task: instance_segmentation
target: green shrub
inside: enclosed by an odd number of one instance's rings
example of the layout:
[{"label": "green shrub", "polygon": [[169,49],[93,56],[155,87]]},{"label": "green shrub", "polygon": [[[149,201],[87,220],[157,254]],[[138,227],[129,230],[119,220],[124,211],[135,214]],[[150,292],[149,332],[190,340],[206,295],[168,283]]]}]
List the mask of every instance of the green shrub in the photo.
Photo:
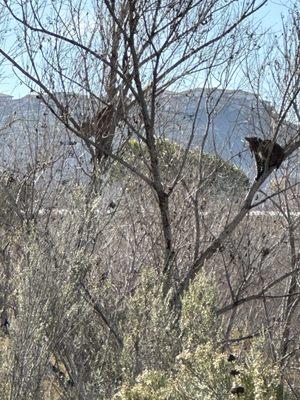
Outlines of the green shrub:
[{"label": "green shrub", "polygon": [[170,400],[174,399],[170,385],[170,379],[168,376],[168,374],[161,371],[157,371],[153,370],[149,371],[145,370],[136,380],[136,383],[133,385],[124,384],[121,389],[119,393],[114,397],[114,400]]},{"label": "green shrub", "polygon": [[174,317],[169,308],[169,304],[162,294],[162,288],[154,272],[147,271],[140,278],[139,283],[131,298],[127,300],[122,329],[125,332],[123,340],[124,345],[122,354],[123,376],[127,381],[132,379],[145,370],[168,370],[174,361],[175,356],[178,352],[178,343],[175,337],[179,335],[176,332],[176,327],[174,323]]},{"label": "green shrub", "polygon": [[182,302],[182,310],[180,324],[182,335],[183,348],[189,350],[193,349],[201,344],[206,343],[210,340],[217,341],[218,331],[217,320],[214,307],[216,303],[216,289],[213,280],[208,278],[205,274],[200,273],[193,283],[190,285],[190,289],[185,295]]},{"label": "green shrub", "polygon": [[[185,156],[186,149],[178,143],[162,138],[156,140],[157,149],[163,180],[167,182],[172,182],[179,172],[188,184],[198,183],[200,178],[205,184],[205,186],[219,195],[222,193],[235,189],[242,190],[246,188],[249,182],[244,172],[229,162],[216,155],[204,153],[200,161],[200,148],[190,149],[187,153],[184,167],[181,171],[183,160]],[[148,171],[146,164],[150,165],[149,155],[146,146],[132,138],[126,145],[123,150],[123,158],[144,173]],[[112,170],[112,180],[124,179],[124,168],[118,164]]]},{"label": "green shrub", "polygon": [[[124,368],[127,372],[124,376],[124,383],[114,400],[184,400],[188,399],[201,400],[229,400],[236,397],[231,393],[231,389],[236,386],[242,386],[245,390],[243,400],[281,400],[278,389],[280,381],[279,376],[279,369],[268,360],[264,346],[264,338],[254,341],[250,349],[233,363],[227,361],[227,353],[223,352],[218,344],[221,338],[219,324],[214,309],[216,291],[214,282],[201,272],[184,297],[180,321],[176,329],[166,303],[161,294],[161,289],[154,284],[155,280],[150,278],[148,273],[143,276],[139,286],[132,298],[128,316],[125,346],[123,354]],[[237,369],[240,374],[234,377],[230,374],[230,369]],[[177,349],[177,357],[172,357]],[[179,344],[174,347],[174,342]],[[140,367],[134,369],[136,365]]]},{"label": "green shrub", "polygon": [[265,349],[263,349],[264,345],[264,339],[259,339],[252,342],[252,346],[244,355],[244,359],[239,368],[241,372],[240,381],[245,388],[245,393],[244,400],[283,400],[278,395],[278,389],[280,382],[280,376],[279,369],[276,365],[271,363],[267,358]]}]

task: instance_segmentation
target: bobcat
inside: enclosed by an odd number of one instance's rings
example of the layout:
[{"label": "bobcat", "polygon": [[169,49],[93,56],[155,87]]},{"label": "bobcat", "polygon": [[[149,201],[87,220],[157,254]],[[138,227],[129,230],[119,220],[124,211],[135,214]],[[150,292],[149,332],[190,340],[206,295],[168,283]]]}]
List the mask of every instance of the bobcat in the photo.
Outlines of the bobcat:
[{"label": "bobcat", "polygon": [[272,167],[276,166],[277,170],[279,168],[284,158],[284,151],[282,147],[277,143],[270,140],[264,140],[257,137],[245,137],[245,140],[249,143],[249,147],[251,152],[255,157],[257,169],[257,173],[256,180],[258,180],[265,171]]}]

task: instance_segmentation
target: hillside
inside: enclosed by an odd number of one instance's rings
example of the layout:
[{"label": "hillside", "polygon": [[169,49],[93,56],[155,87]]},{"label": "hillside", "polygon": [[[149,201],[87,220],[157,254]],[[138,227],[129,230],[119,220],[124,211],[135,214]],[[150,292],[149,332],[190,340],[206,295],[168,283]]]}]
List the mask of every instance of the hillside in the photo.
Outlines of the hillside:
[{"label": "hillside", "polygon": [[[270,115],[270,104],[266,102],[257,103],[256,96],[243,91],[226,91],[216,90],[203,92],[199,89],[189,91],[178,93],[168,92],[161,96],[159,102],[157,122],[157,130],[158,134],[182,144],[186,147],[193,133],[192,148],[200,146],[206,133],[208,133],[204,148],[205,152],[212,154],[218,153],[223,159],[231,161],[247,173],[254,172],[253,163],[243,139],[247,135],[269,136],[271,122]],[[67,134],[64,128],[59,125],[40,100],[33,95],[28,95],[19,99],[14,99],[10,96],[1,95],[0,100],[0,124],[8,127],[1,132],[0,141],[1,145],[0,162],[2,168],[15,168],[17,163],[21,168],[36,157],[37,148],[58,153],[58,157],[63,153],[67,153],[68,165],[75,168],[78,163],[78,157],[86,163],[90,162],[84,147],[79,140]],[[51,135],[46,134],[51,127]],[[14,151],[14,158],[10,157]],[[14,149],[18,149],[17,154]]]}]

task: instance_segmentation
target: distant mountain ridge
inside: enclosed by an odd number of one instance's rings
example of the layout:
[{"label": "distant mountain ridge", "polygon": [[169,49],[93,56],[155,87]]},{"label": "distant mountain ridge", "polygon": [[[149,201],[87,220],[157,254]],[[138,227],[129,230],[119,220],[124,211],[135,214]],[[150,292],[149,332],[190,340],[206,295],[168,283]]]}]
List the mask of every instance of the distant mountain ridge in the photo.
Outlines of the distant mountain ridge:
[{"label": "distant mountain ridge", "polygon": [[258,102],[256,98],[253,94],[242,91],[223,91],[219,89],[205,90],[198,89],[175,94],[174,93],[164,95],[168,100],[166,108],[163,112],[164,118],[168,122],[164,129],[168,137],[185,145],[189,143],[192,132],[194,137],[191,143],[191,147],[196,147],[202,145],[204,139],[204,150],[209,153],[218,153],[222,158],[230,160],[243,169],[248,171],[250,158],[245,153],[247,147],[243,141],[245,136],[252,136],[269,137],[271,128],[271,104],[267,102]]},{"label": "distant mountain ridge", "polygon": [[[236,91],[216,89],[195,89],[179,93],[166,91],[158,100],[157,130],[158,136],[165,136],[185,146],[189,145],[194,148],[203,144],[205,152],[212,153],[218,153],[222,158],[229,160],[249,174],[254,174],[254,164],[247,147],[243,140],[244,136],[251,136],[270,137],[273,111],[270,102],[258,100],[255,95],[241,90]],[[64,148],[64,152],[69,154],[69,161],[70,169],[74,169],[80,163],[88,163],[90,158],[80,140],[67,133],[37,96],[31,94],[15,100],[11,96],[0,94],[0,126],[5,127],[0,134],[0,169],[23,168],[25,164],[34,163],[38,152],[50,152],[50,149],[56,149],[60,155],[64,153],[58,149]],[[46,134],[51,126],[51,135]]]}]

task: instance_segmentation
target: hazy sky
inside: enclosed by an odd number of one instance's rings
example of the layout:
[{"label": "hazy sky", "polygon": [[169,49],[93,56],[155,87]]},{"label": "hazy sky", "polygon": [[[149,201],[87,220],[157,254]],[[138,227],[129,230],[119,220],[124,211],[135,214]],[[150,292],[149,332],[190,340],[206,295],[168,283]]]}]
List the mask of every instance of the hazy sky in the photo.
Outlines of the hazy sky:
[{"label": "hazy sky", "polygon": [[[268,4],[262,8],[256,16],[256,20],[261,20],[261,26],[268,29],[269,28],[273,31],[279,31],[281,23],[281,14],[286,15],[288,9],[286,4],[292,5],[292,0],[287,0],[284,2],[280,0],[269,0]],[[28,88],[24,85],[18,84],[11,71],[12,71],[11,67],[7,65],[2,71],[3,71],[5,75],[0,84],[0,93],[3,93],[11,95],[15,97],[21,97],[28,94]]]},{"label": "hazy sky", "polygon": [[291,5],[292,1],[288,0],[284,1],[278,0],[279,1],[274,0],[270,0],[268,4],[264,7],[262,9],[260,12],[263,18],[263,24],[267,27],[276,28],[274,29],[279,28],[280,30],[281,20],[281,14],[286,15],[288,10],[288,9],[287,5]]}]

